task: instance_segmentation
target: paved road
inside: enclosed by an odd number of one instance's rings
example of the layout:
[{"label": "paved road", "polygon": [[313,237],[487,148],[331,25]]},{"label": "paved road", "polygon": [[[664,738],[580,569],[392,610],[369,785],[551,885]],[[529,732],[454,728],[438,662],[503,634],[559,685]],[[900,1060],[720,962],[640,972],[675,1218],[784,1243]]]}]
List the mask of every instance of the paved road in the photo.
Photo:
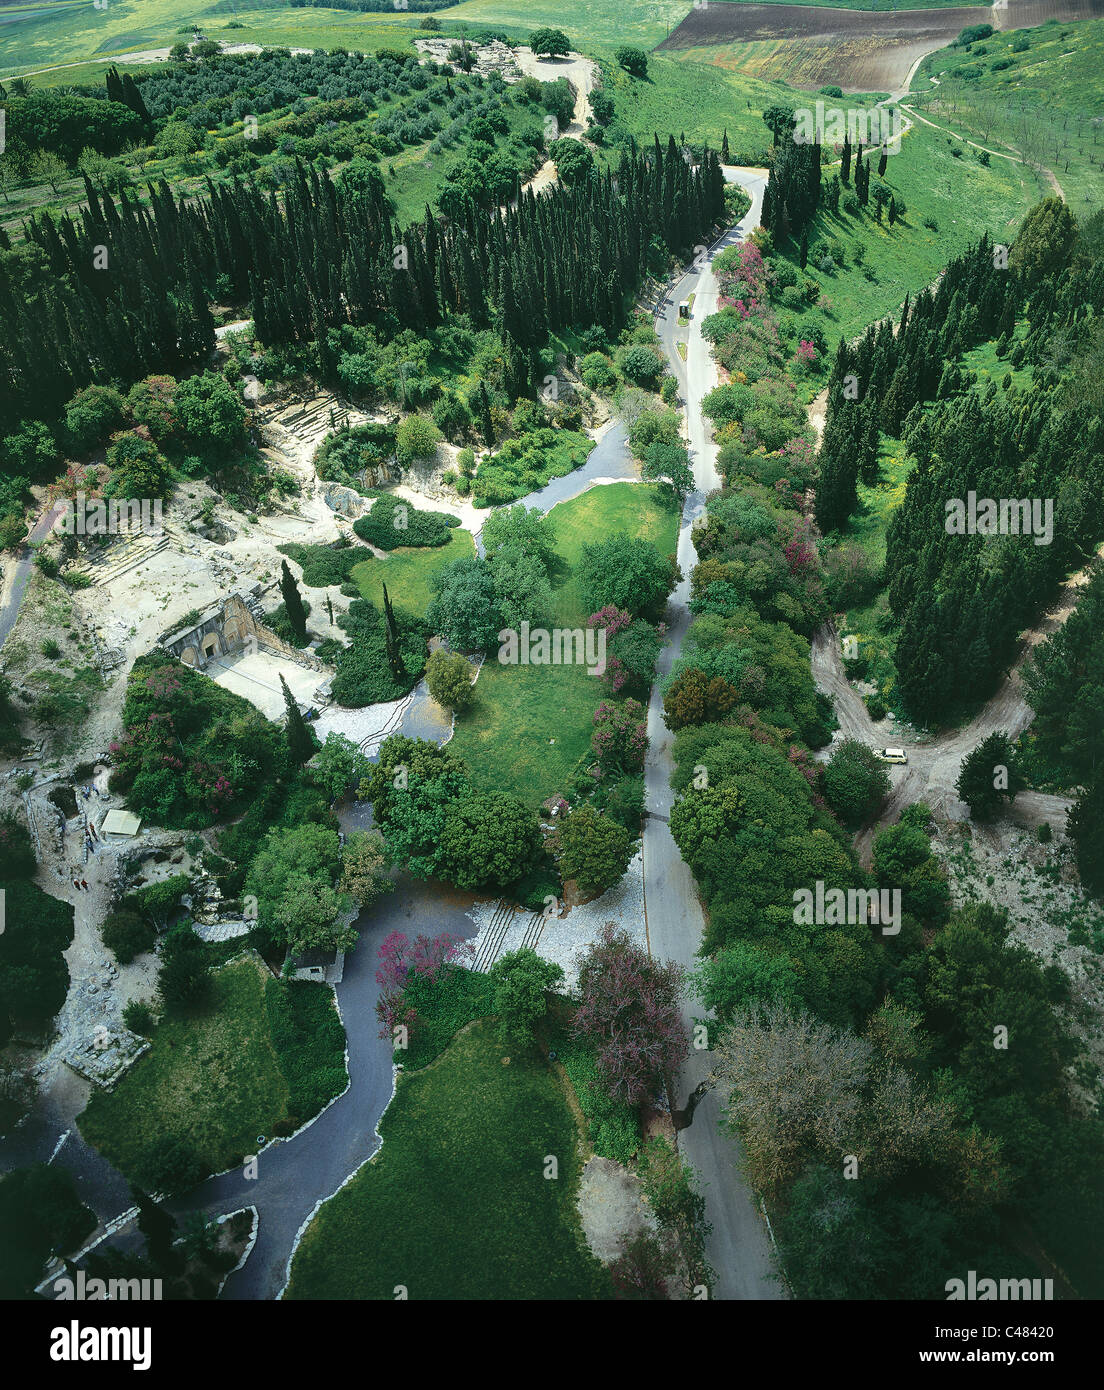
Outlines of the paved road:
[{"label": "paved road", "polygon": [[[679,652],[689,623],[689,575],[695,561],[690,527],[703,510],[707,494],[720,485],[709,427],[701,413],[701,399],[716,383],[715,365],[700,329],[703,318],[717,309],[718,288],[710,260],[714,253],[742,240],[759,221],[766,175],[730,170],[754,199],[749,213],[686,274],[660,303],[656,326],[678,382],[687,413],[690,454],[696,485],[686,502],[677,553],[685,578],[672,595],[668,615],[670,640],[660,657],[659,676],[665,676]],[[722,1299],[779,1299],[785,1295],[774,1274],[770,1242],[754,1195],[738,1170],[738,1144],[720,1129],[720,1106],[712,1089],[698,1102],[692,1123],[679,1136],[680,1150],[702,1180],[708,1219],[714,1228],[706,1252],[718,1275],[712,1296]],[[650,949],[656,955],[692,968],[705,926],[694,880],[670,834],[667,818],[674,798],[670,789],[672,736],[662,721],[662,700],[656,683],[648,709],[649,754],[645,769],[647,818],[644,835],[645,899]],[[696,1050],[678,1079],[671,1104],[682,1109],[689,1095],[710,1075],[710,1053]],[[679,329],[678,303],[695,295],[685,364],[675,343],[686,336],[685,322]],[[696,1011],[687,1005],[687,1019]]]},{"label": "paved road", "polygon": [[[220,1297],[231,1300],[271,1300],[277,1298],[286,1283],[290,1262],[299,1234],[319,1204],[335,1193],[376,1151],[380,1143],[376,1127],[392,1093],[391,1049],[379,1036],[375,1005],[380,990],[375,980],[378,947],[392,930],[467,938],[475,934],[475,925],[465,914],[475,897],[441,884],[420,882],[401,876],[394,892],[375,909],[347,963],[337,994],[346,1032],[350,1087],[297,1136],[267,1145],[259,1155],[257,1177],[248,1179],[240,1169],[208,1179],[184,1199],[166,1204],[178,1216],[197,1209],[213,1217],[252,1205],[259,1215],[256,1242],[244,1266],[230,1277]],[[133,1228],[115,1244],[140,1250],[143,1244]],[[68,1165],[65,1147],[56,1160]]]},{"label": "paved road", "polygon": [[57,515],[55,509],[48,509],[37,521],[25,543],[21,548],[14,563],[14,570],[7,598],[0,607],[0,647],[5,642],[15,624],[32,570],[34,554],[30,544],[40,542],[49,534]]}]

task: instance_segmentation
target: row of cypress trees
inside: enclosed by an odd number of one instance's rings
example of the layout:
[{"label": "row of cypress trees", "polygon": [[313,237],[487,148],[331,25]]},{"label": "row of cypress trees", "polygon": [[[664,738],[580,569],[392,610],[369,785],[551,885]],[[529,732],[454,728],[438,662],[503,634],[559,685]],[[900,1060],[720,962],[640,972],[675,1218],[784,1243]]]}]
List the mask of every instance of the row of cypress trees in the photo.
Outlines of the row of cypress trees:
[{"label": "row of cypress trees", "polygon": [[496,325],[507,349],[508,384],[517,395],[530,391],[538,369],[535,356],[551,329],[599,323],[611,330],[623,323],[628,297],[639,285],[657,249],[683,253],[723,217],[723,174],[712,150],[692,165],[671,137],[665,149],[656,137],[653,149],[625,151],[616,173],[592,171],[572,187],[559,186],[537,197],[527,192],[509,209],[486,216],[469,203],[463,216],[450,221],[428,209],[423,221],[399,233],[376,166],[356,162],[337,178],[298,163],[279,196],[248,181],[211,185],[200,199],[177,198],[163,181],[150,187],[148,206],[124,190],[118,201],[86,184],[86,205],[78,216],[29,221],[24,254],[0,258],[0,315],[7,329],[0,347],[0,431],[26,417],[51,418],[78,388],[90,382],[133,381],[153,371],[181,372],[207,359],[215,341],[209,304],[220,276],[236,301],[251,305],[258,335],[266,344],[325,339],[325,329],[348,323],[375,325],[385,339],[404,328],[423,331],[459,311],[479,326]]}]

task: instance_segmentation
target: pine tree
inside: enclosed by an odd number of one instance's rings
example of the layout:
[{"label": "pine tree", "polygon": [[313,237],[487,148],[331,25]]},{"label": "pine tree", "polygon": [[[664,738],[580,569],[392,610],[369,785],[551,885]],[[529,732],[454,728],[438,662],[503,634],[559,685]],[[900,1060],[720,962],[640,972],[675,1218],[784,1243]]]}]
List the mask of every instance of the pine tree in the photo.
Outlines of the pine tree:
[{"label": "pine tree", "polygon": [[285,558],[282,562],[280,585],[286,614],[293,633],[302,641],[306,638],[306,612],[298,587]]},{"label": "pine tree", "polygon": [[280,681],[285,701],[286,712],[285,729],[288,750],[293,766],[298,767],[309,761],[316,751],[316,740],[305,721],[282,673],[280,673]]}]

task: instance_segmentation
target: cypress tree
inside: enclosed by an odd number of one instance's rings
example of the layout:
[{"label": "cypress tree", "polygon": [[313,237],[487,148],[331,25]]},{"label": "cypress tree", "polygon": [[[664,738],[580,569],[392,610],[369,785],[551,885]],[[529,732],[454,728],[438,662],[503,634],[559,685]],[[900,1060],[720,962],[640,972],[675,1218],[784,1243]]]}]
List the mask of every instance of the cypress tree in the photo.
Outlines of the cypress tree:
[{"label": "cypress tree", "polygon": [[385,625],[385,642],[389,665],[394,679],[401,684],[405,680],[406,674],[399,645],[399,633],[392,606],[384,583],[382,587]]},{"label": "cypress tree", "polygon": [[148,1258],[159,1269],[170,1269],[181,1262],[173,1250],[173,1238],[178,1225],[174,1217],[141,1188],[131,1186],[131,1192],[138,1209],[137,1225],[146,1238]]},{"label": "cypress tree", "polygon": [[280,586],[288,620],[294,634],[301,640],[306,639],[306,612],[298,587],[285,558],[282,562]]},{"label": "cypress tree", "polygon": [[887,165],[888,151],[885,144],[881,148],[877,172],[879,177],[884,177]]},{"label": "cypress tree", "polygon": [[495,441],[495,435],[489,400],[485,382],[480,380],[479,401],[481,427],[485,443],[488,448],[493,448]]},{"label": "cypress tree", "polygon": [[845,136],[841,151],[841,159],[840,180],[843,185],[848,185],[850,182],[850,175],[852,155],[852,150],[848,136],[845,132]]},{"label": "cypress tree", "polygon": [[282,673],[280,673],[280,681],[285,701],[286,713],[285,730],[289,755],[294,766],[298,767],[306,763],[313,755],[316,750],[316,741],[308,727]]}]

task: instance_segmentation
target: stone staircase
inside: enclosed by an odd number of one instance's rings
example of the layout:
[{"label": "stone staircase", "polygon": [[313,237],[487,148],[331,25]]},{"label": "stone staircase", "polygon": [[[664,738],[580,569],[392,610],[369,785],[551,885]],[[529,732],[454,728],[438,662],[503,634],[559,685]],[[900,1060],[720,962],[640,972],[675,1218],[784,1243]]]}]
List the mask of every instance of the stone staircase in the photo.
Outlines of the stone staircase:
[{"label": "stone staircase", "polygon": [[367,418],[363,413],[332,395],[325,394],[308,401],[296,401],[268,418],[267,424],[277,426],[301,441],[312,441],[320,438],[326,433],[352,425],[367,423]]},{"label": "stone staircase", "polygon": [[156,554],[168,547],[170,539],[164,534],[154,536],[139,532],[115,536],[107,546],[88,553],[80,564],[72,567],[75,572],[87,575],[94,587],[107,584],[147,562]]},{"label": "stone staircase", "polygon": [[478,953],[470,968],[477,973],[487,973],[499,956],[517,909],[513,904],[509,904],[500,900],[496,905],[488,931],[479,948]]}]

